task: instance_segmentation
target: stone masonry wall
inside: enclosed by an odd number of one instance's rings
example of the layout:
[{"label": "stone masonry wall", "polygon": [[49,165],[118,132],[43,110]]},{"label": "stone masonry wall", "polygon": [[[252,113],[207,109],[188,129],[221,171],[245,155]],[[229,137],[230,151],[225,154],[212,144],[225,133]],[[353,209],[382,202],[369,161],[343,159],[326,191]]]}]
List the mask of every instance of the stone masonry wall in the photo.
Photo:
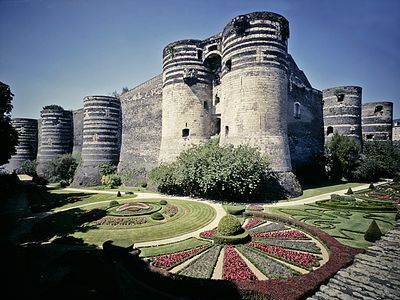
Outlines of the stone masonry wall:
[{"label": "stone masonry wall", "polygon": [[73,152],[72,150],[73,155],[77,155],[80,156],[82,151],[83,137],[83,117],[84,109],[82,108],[77,110],[73,111],[73,135],[74,133],[73,140]]},{"label": "stone masonry wall", "polygon": [[388,140],[392,140],[393,114],[393,102],[374,102],[372,103],[364,103],[362,106],[362,135],[364,140],[383,141]]}]

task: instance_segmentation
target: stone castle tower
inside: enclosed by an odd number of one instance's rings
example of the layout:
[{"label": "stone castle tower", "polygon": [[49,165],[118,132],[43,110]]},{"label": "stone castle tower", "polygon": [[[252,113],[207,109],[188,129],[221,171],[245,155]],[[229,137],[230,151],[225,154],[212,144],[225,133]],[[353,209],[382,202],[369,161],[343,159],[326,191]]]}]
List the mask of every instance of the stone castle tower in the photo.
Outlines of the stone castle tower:
[{"label": "stone castle tower", "polygon": [[392,140],[393,114],[393,102],[374,102],[372,103],[366,103],[362,105],[362,133],[364,140],[369,141],[379,141]]}]

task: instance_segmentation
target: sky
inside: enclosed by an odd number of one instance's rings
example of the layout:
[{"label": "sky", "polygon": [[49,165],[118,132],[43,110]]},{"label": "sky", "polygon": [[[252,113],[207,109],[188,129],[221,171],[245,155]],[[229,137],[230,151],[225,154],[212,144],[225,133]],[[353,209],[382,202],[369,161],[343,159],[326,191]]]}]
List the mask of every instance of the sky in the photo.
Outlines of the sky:
[{"label": "sky", "polygon": [[183,39],[203,39],[220,32],[231,19],[238,15],[256,11],[271,11],[286,16],[290,25],[289,52],[306,75],[314,88],[321,89],[343,85],[357,85],[363,87],[363,102],[394,101],[394,118],[400,118],[400,0],[191,0],[0,0],[0,81],[9,84],[14,95],[12,117],[39,118],[42,107],[51,104],[58,104],[67,109],[77,109],[83,107],[83,97],[90,95],[110,95],[114,91],[120,92],[123,87],[132,88],[162,72],[162,50],[168,43]]}]

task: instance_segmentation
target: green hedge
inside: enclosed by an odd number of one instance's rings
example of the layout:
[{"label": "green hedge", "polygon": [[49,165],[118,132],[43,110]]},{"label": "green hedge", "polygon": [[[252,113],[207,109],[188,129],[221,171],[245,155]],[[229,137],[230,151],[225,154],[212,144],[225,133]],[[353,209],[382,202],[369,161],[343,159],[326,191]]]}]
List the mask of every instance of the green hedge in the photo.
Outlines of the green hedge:
[{"label": "green hedge", "polygon": [[249,242],[251,239],[251,238],[248,231],[246,230],[245,230],[241,233],[233,236],[229,236],[218,234],[212,237],[213,240],[215,244],[240,244]]}]

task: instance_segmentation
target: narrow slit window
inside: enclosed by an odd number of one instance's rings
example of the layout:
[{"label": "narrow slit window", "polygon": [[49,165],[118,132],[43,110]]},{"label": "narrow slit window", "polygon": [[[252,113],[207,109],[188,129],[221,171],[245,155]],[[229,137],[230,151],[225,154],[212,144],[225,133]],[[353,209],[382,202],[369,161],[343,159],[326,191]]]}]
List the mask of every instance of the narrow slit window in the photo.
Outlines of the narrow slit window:
[{"label": "narrow slit window", "polygon": [[295,104],[294,102],[294,117],[295,119],[299,119],[301,118],[300,103],[296,102]]},{"label": "narrow slit window", "polygon": [[208,110],[209,108],[208,102],[206,101],[205,100],[203,106],[205,110]]},{"label": "narrow slit window", "polygon": [[331,126],[327,127],[327,133],[326,131],[327,136],[330,136],[328,135],[333,134],[333,128],[334,127]]},{"label": "narrow slit window", "polygon": [[219,96],[215,96],[215,104],[221,103],[220,102],[220,97]]},{"label": "narrow slit window", "polygon": [[225,136],[228,136],[229,132],[229,126],[225,126]]},{"label": "narrow slit window", "polygon": [[189,135],[189,130],[190,129],[186,128],[182,130],[182,136],[183,138],[187,138]]},{"label": "narrow slit window", "polygon": [[228,60],[227,60],[225,64],[227,71],[231,71],[232,65],[232,60],[230,59]]},{"label": "narrow slit window", "polygon": [[197,53],[198,60],[202,60],[203,56],[203,51],[202,50],[198,50]]},{"label": "narrow slit window", "polygon": [[220,134],[221,128],[221,119],[218,118],[216,121],[215,128],[215,132],[216,134]]}]

